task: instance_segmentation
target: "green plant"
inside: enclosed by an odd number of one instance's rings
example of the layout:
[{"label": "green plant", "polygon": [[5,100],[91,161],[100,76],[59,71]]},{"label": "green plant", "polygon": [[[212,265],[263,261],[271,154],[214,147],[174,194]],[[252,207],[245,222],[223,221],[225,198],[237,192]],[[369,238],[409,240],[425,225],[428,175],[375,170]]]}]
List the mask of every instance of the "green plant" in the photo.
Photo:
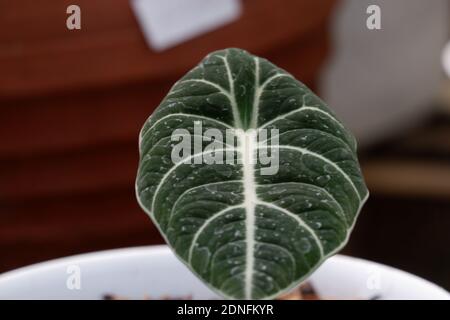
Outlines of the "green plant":
[{"label": "green plant", "polygon": [[[136,184],[137,198],[142,208],[148,213],[178,257],[199,277],[214,290],[225,297],[251,299],[272,298],[300,283],[328,257],[338,251],[346,242],[360,210],[368,195],[357,161],[355,140],[323,102],[305,86],[288,73],[265,60],[238,49],[226,49],[209,54],[204,60],[176,83],[150,118],[145,123],[140,134],[140,161]],[[277,169],[269,174],[262,173],[265,167],[257,156],[264,153],[264,142],[257,137],[266,129],[271,132],[269,153],[277,156]],[[198,150],[179,161],[173,161],[174,141],[186,136],[193,139]],[[230,157],[223,163],[204,162],[206,156],[216,156],[223,153]],[[218,139],[219,133],[224,137],[231,134],[236,144]],[[195,125],[201,123],[201,132]]]}]

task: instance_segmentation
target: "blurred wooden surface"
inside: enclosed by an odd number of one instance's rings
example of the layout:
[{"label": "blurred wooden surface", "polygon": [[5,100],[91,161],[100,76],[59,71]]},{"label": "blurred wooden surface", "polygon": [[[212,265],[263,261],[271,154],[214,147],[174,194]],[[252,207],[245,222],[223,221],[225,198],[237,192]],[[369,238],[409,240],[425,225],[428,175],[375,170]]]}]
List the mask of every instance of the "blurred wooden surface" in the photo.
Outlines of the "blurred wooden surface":
[{"label": "blurred wooden surface", "polygon": [[450,151],[450,114],[438,113],[424,120],[423,124],[397,137],[364,151],[360,158],[366,182],[371,194],[359,218],[347,250],[354,255],[394,266],[428,279],[450,290],[450,232]]},{"label": "blurred wooden surface", "polygon": [[442,112],[424,120],[423,124],[411,129],[403,135],[374,147],[371,151],[365,154],[362,162],[366,181],[372,192],[380,195],[406,197],[412,198],[416,197],[436,199],[450,199],[450,115]]},{"label": "blurred wooden surface", "polygon": [[133,187],[138,158],[137,141],[139,129],[173,83],[211,51],[227,47],[240,47],[267,58],[294,74],[299,79],[312,87],[328,52],[328,21],[336,0],[243,0],[243,15],[235,22],[161,53],[155,53],[147,47],[127,0],[77,0],[82,11],[82,31],[68,31],[65,26],[66,8],[72,1],[54,0],[1,0],[0,5],[0,172],[0,272],[35,262],[76,253],[118,247],[156,243],[162,241],[149,219],[137,205]]}]

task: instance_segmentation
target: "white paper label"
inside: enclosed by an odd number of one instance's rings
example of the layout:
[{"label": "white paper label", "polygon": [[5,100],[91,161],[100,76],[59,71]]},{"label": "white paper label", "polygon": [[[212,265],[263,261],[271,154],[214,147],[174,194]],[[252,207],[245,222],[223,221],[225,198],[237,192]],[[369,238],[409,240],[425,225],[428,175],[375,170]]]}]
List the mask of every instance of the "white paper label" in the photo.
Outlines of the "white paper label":
[{"label": "white paper label", "polygon": [[186,41],[202,34],[208,32],[233,21],[239,17],[241,10],[240,0],[131,0],[131,4],[149,46],[157,51],[161,51]]}]

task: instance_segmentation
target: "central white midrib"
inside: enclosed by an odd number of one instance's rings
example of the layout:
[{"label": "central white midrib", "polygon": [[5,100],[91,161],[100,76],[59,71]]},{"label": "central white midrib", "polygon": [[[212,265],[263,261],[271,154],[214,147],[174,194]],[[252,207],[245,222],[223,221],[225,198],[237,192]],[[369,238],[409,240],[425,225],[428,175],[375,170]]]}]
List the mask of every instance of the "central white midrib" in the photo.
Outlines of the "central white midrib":
[{"label": "central white midrib", "polygon": [[238,136],[240,143],[242,155],[243,180],[244,188],[244,204],[246,215],[245,223],[246,233],[246,258],[245,281],[245,298],[249,300],[252,296],[254,260],[254,251],[255,239],[254,235],[255,229],[255,207],[258,199],[256,193],[254,171],[254,147],[256,144],[256,131],[252,129],[245,131],[238,130]]}]

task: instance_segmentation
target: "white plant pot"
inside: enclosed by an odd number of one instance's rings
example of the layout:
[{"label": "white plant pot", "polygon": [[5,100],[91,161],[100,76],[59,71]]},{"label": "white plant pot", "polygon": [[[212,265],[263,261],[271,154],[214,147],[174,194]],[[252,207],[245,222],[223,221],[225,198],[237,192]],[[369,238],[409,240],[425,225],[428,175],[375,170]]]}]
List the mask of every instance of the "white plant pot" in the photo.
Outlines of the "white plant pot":
[{"label": "white plant pot", "polygon": [[[167,246],[152,246],[112,250],[79,255],[37,264],[0,275],[0,299],[102,299],[105,294],[124,296],[131,299],[175,297],[183,297],[190,296],[194,299],[214,299],[219,297],[209,289],[198,279],[175,257]],[[340,299],[369,299],[376,296],[380,299],[450,299],[450,294],[443,289],[423,279],[396,269],[372,262],[340,255],[336,255],[325,262],[310,278],[311,283],[321,297]],[[81,288],[77,289],[77,281],[73,282],[79,270]]]}]

